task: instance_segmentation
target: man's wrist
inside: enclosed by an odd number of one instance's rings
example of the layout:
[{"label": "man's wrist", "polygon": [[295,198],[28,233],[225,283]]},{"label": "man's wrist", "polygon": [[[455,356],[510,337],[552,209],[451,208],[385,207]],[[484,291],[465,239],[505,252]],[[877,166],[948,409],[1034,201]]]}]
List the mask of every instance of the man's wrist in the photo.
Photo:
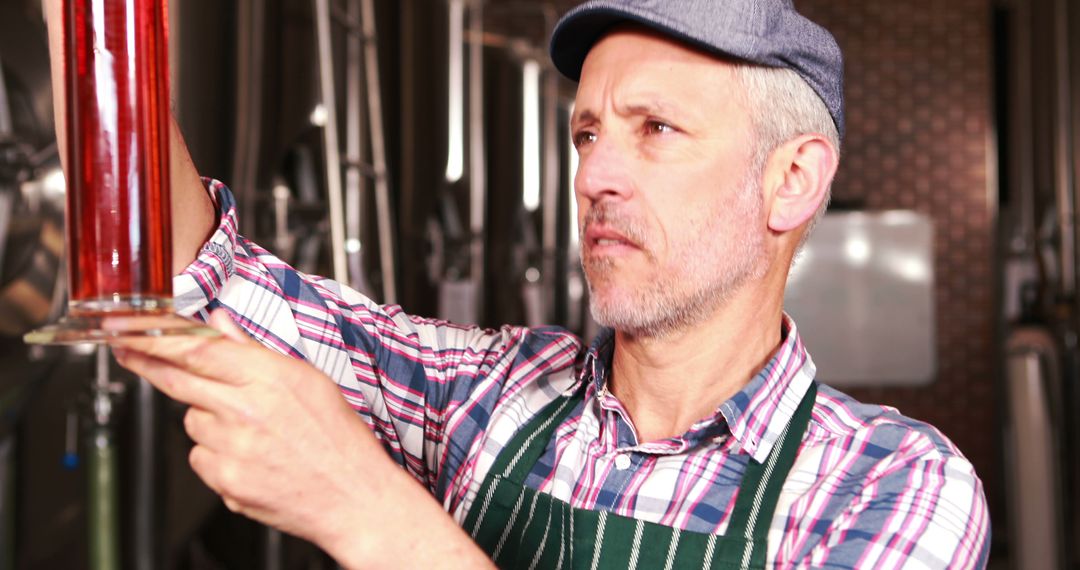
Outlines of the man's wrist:
[{"label": "man's wrist", "polygon": [[[386,484],[377,497],[339,502],[340,510],[323,520],[322,538],[315,542],[345,568],[395,567],[440,568],[480,568],[493,567],[489,559],[426,489],[394,463],[388,463],[390,471],[380,479]],[[378,526],[378,533],[361,530]],[[380,517],[373,522],[370,517]]]}]

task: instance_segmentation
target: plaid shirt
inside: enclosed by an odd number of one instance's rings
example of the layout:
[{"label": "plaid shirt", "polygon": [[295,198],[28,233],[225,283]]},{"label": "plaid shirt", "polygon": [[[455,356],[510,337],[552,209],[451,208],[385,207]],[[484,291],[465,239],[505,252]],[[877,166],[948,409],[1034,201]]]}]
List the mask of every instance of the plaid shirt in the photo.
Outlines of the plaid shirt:
[{"label": "plaid shirt", "polygon": [[[604,332],[588,347],[565,329],[506,327],[494,331],[406,315],[397,305],[381,305],[334,281],[302,274],[238,234],[234,197],[221,183],[206,180],[219,209],[220,224],[195,262],[173,281],[178,311],[204,317],[209,309],[224,306],[247,332],[273,350],[310,362],[337,383],[345,399],[373,429],[393,458],[428,488],[458,522],[463,521],[491,464],[513,434],[553,399],[587,381],[585,399],[561,426],[525,483],[580,508],[602,510],[695,532],[725,534],[746,462],[765,458],[815,376],[815,368],[790,318],[783,319],[784,340],[767,365],[741,391],[679,437],[639,443],[628,413],[605,386],[615,341],[611,331]],[[900,567],[965,568],[985,566],[989,546],[989,520],[981,483],[969,462],[938,430],[885,407],[863,404],[822,384],[799,453],[786,481],[769,532],[768,559],[774,566],[886,568]]]}]

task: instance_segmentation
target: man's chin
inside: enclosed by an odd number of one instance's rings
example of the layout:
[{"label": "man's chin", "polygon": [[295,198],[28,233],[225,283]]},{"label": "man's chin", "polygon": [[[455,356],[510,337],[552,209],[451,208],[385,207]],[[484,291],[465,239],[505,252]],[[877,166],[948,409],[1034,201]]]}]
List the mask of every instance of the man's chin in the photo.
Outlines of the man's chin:
[{"label": "man's chin", "polygon": [[594,304],[590,308],[593,319],[600,326],[613,329],[623,335],[636,338],[662,338],[670,332],[671,328],[670,324],[654,322],[645,315],[637,314],[627,311],[625,306],[616,308],[601,306]]},{"label": "man's chin", "polygon": [[633,292],[627,290],[627,285],[632,286],[636,284],[647,283],[647,277],[651,277],[651,268],[634,263],[624,259],[617,259],[610,257],[594,257],[583,262],[582,267],[587,281],[590,287],[590,294],[625,295]]},{"label": "man's chin", "polygon": [[648,305],[643,299],[635,298],[628,291],[594,291],[590,297],[590,312],[594,321],[601,326],[636,335],[645,331],[651,327],[651,319],[641,311]]}]

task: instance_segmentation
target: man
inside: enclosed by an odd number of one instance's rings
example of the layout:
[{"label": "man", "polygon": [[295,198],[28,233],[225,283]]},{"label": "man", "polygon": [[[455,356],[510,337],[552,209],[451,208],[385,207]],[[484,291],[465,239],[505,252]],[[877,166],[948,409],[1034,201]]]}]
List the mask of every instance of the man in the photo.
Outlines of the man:
[{"label": "man", "polygon": [[221,339],[135,339],[115,344],[120,361],[190,408],[184,424],[194,442],[190,465],[230,508],[317,543],[346,567],[503,567],[519,568],[980,567],[987,561],[989,525],[982,487],[969,462],[937,430],[887,408],[865,405],[814,381],[815,369],[792,321],[782,311],[783,290],[793,256],[825,204],[838,161],[843,119],[840,51],[829,34],[795,12],[789,0],[593,0],[564,16],[554,32],[551,50],[557,68],[579,84],[571,130],[581,159],[575,182],[582,230],[582,254],[595,318],[608,327],[589,347],[563,330],[505,327],[497,331],[457,327],[404,314],[398,306],[381,306],[332,281],[302,275],[238,235],[233,198],[221,183],[208,182],[220,222],[214,227],[210,200],[176,139],[177,258],[189,262],[174,282],[181,311],[205,316],[225,334]]}]

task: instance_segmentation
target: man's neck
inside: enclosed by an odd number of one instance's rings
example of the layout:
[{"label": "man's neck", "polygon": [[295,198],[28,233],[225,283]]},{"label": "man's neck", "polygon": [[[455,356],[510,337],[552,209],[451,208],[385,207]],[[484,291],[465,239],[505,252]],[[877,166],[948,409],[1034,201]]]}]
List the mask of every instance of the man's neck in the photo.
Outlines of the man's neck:
[{"label": "man's neck", "polygon": [[684,330],[674,332],[661,338],[636,337],[617,331],[609,388],[631,415],[641,443],[682,435],[697,421],[714,413],[717,407],[742,389],[767,362],[781,341],[782,299],[763,298],[744,288],[725,303],[709,318]]}]

